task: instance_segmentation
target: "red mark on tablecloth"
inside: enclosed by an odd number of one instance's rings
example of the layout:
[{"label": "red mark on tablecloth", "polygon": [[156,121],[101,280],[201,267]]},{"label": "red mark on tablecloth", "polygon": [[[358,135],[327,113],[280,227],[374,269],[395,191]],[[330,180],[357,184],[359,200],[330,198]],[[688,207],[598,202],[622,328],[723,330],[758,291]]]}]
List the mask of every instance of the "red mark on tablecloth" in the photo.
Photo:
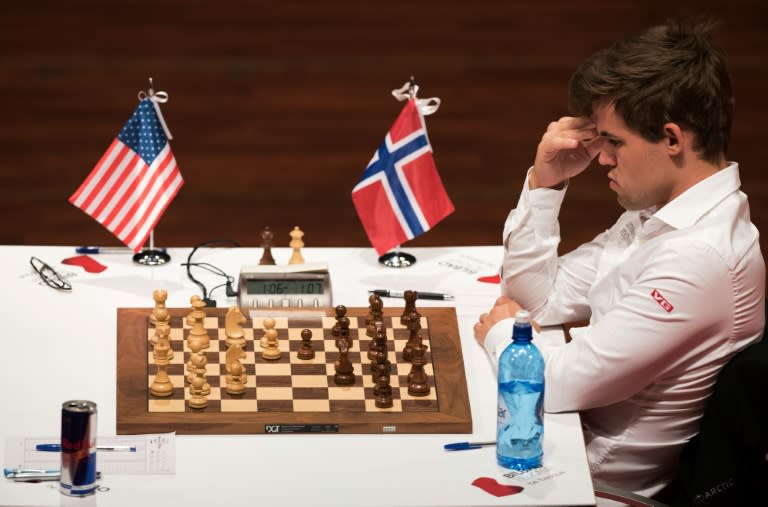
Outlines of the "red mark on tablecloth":
[{"label": "red mark on tablecloth", "polygon": [[100,263],[91,257],[87,255],[80,255],[73,257],[67,258],[61,261],[63,264],[80,266],[88,272],[93,273],[99,273],[107,269],[107,266]]},{"label": "red mark on tablecloth", "polygon": [[497,275],[482,276],[477,278],[477,280],[481,282],[494,284],[498,284],[501,282],[501,278],[499,274],[495,274]]},{"label": "red mark on tablecloth", "polygon": [[497,497],[510,496],[521,492],[524,488],[520,486],[501,484],[493,478],[487,477],[482,477],[475,479],[471,484]]}]

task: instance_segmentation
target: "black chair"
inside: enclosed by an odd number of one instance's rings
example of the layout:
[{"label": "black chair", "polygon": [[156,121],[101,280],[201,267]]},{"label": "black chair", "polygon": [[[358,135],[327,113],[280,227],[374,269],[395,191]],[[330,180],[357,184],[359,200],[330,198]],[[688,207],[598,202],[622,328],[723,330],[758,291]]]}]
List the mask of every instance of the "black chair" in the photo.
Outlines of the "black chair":
[{"label": "black chair", "polygon": [[595,493],[598,498],[607,498],[623,502],[632,506],[684,506],[707,507],[768,506],[768,337],[764,337],[761,342],[752,344],[735,355],[720,371],[701,421],[700,432],[685,445],[681,453],[679,475],[672,487],[663,492],[656,501],[595,483]]}]

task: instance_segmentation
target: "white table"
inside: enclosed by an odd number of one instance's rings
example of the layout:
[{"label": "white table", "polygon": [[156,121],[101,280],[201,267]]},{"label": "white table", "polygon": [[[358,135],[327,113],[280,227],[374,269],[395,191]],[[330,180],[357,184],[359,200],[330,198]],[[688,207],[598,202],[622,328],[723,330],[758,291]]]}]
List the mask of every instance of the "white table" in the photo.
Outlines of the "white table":
[{"label": "white table", "polygon": [[[472,338],[472,326],[478,314],[488,309],[498,294],[498,285],[479,282],[477,277],[494,274],[502,253],[500,247],[449,247],[441,248],[405,248],[419,259],[411,268],[390,268],[380,265],[372,248],[304,248],[305,261],[329,263],[335,304],[366,307],[369,288],[408,289],[451,293],[455,301],[418,301],[419,306],[456,306],[473,420],[473,434],[349,435],[270,435],[176,436],[176,475],[131,475],[105,474],[100,483],[110,489],[85,499],[71,499],[60,494],[52,483],[31,484],[0,480],[0,505],[257,505],[367,506],[593,505],[595,501],[577,413],[545,414],[544,466],[548,473],[523,483],[523,493],[498,498],[470,484],[479,476],[504,480],[503,471],[495,465],[495,448],[455,452],[443,451],[444,442],[495,440],[496,385],[494,375],[483,351]],[[115,436],[116,314],[117,307],[151,307],[153,290],[160,288],[168,290],[168,306],[185,308],[199,288],[188,280],[183,266],[192,248],[170,248],[171,263],[153,268],[134,264],[130,252],[93,255],[109,269],[95,275],[60,262],[75,255],[74,247],[0,246],[2,265],[2,383],[5,396],[0,424],[0,457],[5,455],[5,438],[59,435],[61,402],[70,399],[90,399],[98,404],[98,435]],[[236,278],[242,265],[258,264],[262,251],[256,248],[210,248],[198,250],[193,260],[211,262]],[[72,293],[59,292],[41,284],[28,263],[33,254],[71,278]],[[194,274],[210,288],[222,282],[221,278],[198,270]],[[237,304],[219,288],[212,294],[221,308]],[[291,253],[289,248],[273,248],[276,263],[286,263]],[[563,339],[557,331],[544,339]]]}]

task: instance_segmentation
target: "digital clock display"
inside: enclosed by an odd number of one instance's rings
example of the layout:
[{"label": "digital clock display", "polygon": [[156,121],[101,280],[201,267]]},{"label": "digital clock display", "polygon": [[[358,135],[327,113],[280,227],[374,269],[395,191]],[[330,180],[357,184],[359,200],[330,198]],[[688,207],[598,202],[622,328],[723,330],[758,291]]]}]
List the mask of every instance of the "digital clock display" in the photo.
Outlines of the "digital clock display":
[{"label": "digital clock display", "polygon": [[322,295],[324,292],[324,284],[322,280],[290,279],[252,279],[246,281],[246,290],[249,295],[288,295],[292,294],[313,295]]}]

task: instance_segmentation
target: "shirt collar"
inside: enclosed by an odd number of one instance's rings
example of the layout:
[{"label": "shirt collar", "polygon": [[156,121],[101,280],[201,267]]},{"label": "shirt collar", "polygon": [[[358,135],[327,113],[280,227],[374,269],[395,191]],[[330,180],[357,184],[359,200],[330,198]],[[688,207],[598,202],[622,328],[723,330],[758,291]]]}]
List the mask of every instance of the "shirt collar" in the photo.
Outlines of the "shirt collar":
[{"label": "shirt collar", "polygon": [[654,213],[654,209],[644,210],[653,213],[650,222],[658,220],[676,229],[681,229],[691,225],[723,199],[740,188],[740,180],[737,162],[729,162],[727,166],[688,189]]}]

